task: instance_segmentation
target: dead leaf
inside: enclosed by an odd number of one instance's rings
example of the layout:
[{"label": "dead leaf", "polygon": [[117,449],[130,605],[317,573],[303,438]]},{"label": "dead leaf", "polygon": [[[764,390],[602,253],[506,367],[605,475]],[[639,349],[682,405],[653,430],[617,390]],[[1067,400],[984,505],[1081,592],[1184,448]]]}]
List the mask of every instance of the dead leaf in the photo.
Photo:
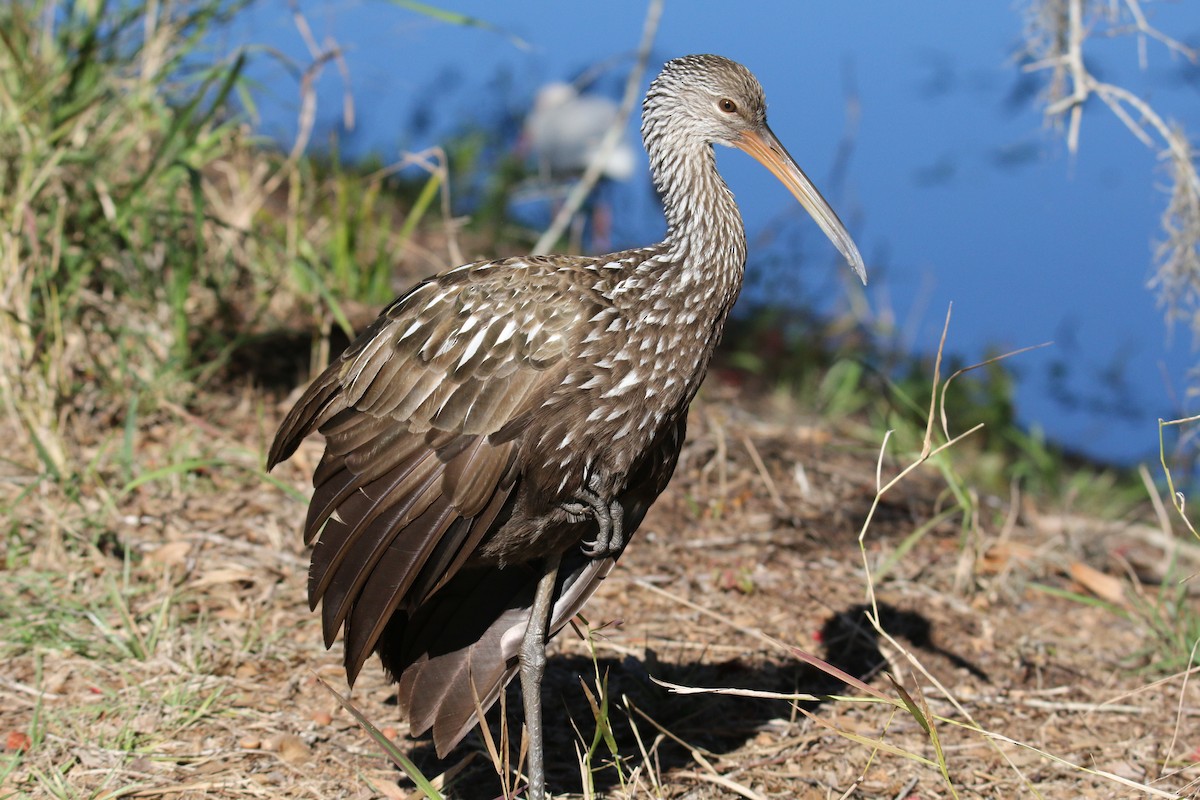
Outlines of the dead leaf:
[{"label": "dead leaf", "polygon": [[235,676],[239,679],[251,679],[258,676],[260,672],[258,664],[254,662],[247,661],[239,664],[235,671]]},{"label": "dead leaf", "polygon": [[287,734],[279,736],[272,740],[270,749],[277,753],[281,760],[294,766],[298,766],[308,761],[311,754],[310,748],[300,737],[293,734]]},{"label": "dead leaf", "polygon": [[997,574],[1011,567],[1014,562],[1026,564],[1034,560],[1036,553],[1033,547],[1026,544],[1014,542],[998,542],[987,549],[978,559],[977,570],[984,574]]},{"label": "dead leaf", "polygon": [[243,567],[229,566],[210,570],[201,575],[190,583],[190,588],[197,589],[224,583],[238,583],[243,582],[254,583],[256,579],[256,573]]},{"label": "dead leaf", "polygon": [[[394,778],[389,775],[388,777],[373,781],[374,786],[386,800],[403,800],[411,796],[408,790],[401,788],[396,782]],[[424,797],[421,793],[419,796]]]},{"label": "dead leaf", "polygon": [[174,566],[184,564],[192,546],[191,542],[183,541],[176,541],[166,543],[150,552],[144,557],[147,563]]},{"label": "dead leaf", "polygon": [[1124,605],[1125,597],[1123,584],[1120,579],[1102,572],[1081,562],[1072,562],[1069,568],[1071,578],[1092,594],[1111,603]]}]

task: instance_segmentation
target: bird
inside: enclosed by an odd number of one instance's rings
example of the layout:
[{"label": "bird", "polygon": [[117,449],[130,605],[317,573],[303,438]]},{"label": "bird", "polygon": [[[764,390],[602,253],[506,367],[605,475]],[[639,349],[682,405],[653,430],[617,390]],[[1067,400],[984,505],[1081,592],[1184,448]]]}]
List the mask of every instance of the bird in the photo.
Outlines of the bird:
[{"label": "bird", "polygon": [[[538,172],[532,186],[533,196],[550,197],[556,210],[561,198],[586,171],[595,159],[610,128],[619,123],[622,115],[619,104],[605,96],[597,94],[582,94],[573,84],[553,80],[539,88],[522,130],[517,152],[529,153]],[[607,152],[599,168],[598,183],[584,203],[591,222],[592,246],[603,247],[611,236],[611,205],[599,198],[610,183],[629,181],[635,173],[636,154],[623,132]]]},{"label": "bird", "polygon": [[464,738],[519,671],[528,740],[528,798],[544,798],[545,776],[540,694],[546,642],[564,627],[607,576],[672,475],[685,439],[688,407],[699,389],[743,280],[747,249],[743,223],[732,193],[716,170],[714,143],[741,149],[765,165],[796,197],[865,283],[867,274],[860,252],[840,219],[767,126],[764,90],[748,68],[718,55],[692,55],[669,60],[651,83],[643,103],[642,136],[667,223],[666,237],[657,244],[600,256],[529,256],[465,264],[419,283],[392,303],[305,391],[283,420],[268,454],[268,470],[292,455],[305,437],[319,432],[325,440],[302,533],[312,548],[307,597],[314,611],[319,603],[326,648],[343,632],[346,679],[352,686],[371,653],[378,653],[414,737],[430,731],[440,758]]},{"label": "bird", "polygon": [[[535,160],[540,172],[548,179],[580,174],[589,166],[605,135],[619,115],[619,105],[607,97],[581,94],[572,84],[556,81],[543,85],[536,93],[532,109],[525,122],[522,138]],[[605,159],[601,177],[617,181],[627,181],[634,175],[636,158],[633,148],[623,136]]]}]

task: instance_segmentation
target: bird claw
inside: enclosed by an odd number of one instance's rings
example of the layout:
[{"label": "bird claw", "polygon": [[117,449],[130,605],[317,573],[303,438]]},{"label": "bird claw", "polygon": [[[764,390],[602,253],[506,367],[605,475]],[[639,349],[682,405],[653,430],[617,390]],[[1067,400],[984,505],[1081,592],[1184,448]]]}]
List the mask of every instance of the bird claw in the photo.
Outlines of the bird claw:
[{"label": "bird claw", "polygon": [[620,553],[626,542],[623,527],[623,508],[618,501],[605,502],[593,491],[585,489],[571,502],[561,504],[561,508],[566,512],[573,522],[584,521],[589,510],[597,522],[598,530],[594,540],[580,542],[581,551],[587,556],[593,558],[614,556]]},{"label": "bird claw", "polygon": [[618,502],[614,501],[610,504],[597,509],[596,518],[598,529],[595,539],[590,542],[581,542],[581,548],[584,554],[593,558],[612,556],[619,554],[624,547],[625,541],[623,526],[623,508]]},{"label": "bird claw", "polygon": [[598,536],[596,540],[581,542],[581,549],[584,554],[592,558],[615,556],[621,552],[625,544],[624,536],[613,531],[608,537]]}]

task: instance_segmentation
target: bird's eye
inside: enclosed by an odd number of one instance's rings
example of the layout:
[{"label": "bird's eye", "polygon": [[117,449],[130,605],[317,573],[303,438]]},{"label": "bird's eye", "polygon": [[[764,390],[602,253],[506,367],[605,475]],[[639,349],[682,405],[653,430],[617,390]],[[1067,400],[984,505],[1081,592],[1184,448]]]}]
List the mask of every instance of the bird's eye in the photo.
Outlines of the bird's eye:
[{"label": "bird's eye", "polygon": [[738,109],[737,104],[733,101],[727,98],[726,98],[719,101],[718,105],[721,111],[728,113],[736,113]]}]

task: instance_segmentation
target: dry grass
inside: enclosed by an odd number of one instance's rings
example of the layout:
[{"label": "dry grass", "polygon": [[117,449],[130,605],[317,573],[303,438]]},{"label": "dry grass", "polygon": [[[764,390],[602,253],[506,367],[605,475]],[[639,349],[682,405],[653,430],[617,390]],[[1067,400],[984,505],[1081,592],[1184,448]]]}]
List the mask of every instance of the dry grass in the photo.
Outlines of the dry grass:
[{"label": "dry grass", "polygon": [[[1158,589],[1197,569],[1197,548],[1137,519],[1109,522],[1056,513],[1025,497],[983,498],[967,520],[934,470],[919,470],[883,497],[864,542],[884,628],[904,649],[877,635],[863,617],[866,584],[856,536],[875,497],[875,449],[772,399],[750,402],[714,385],[693,412],[692,434],[675,481],[648,518],[636,543],[587,609],[593,637],[560,636],[548,669],[551,787],[580,792],[579,752],[588,751],[596,724],[588,699],[605,698],[619,769],[604,746],[594,751],[592,783],[598,796],[923,797],[1045,797],[1186,796],[1200,782],[1200,696],[1188,669],[1171,671],[1149,615],[1198,616],[1194,592],[1170,607]],[[143,482],[121,495],[70,495],[57,484],[36,480],[37,464],[4,477],[9,526],[3,556],[0,730],[25,751],[4,756],[3,795],[46,797],[404,797],[412,789],[317,679],[344,686],[338,651],[323,651],[317,621],[304,604],[306,557],[298,538],[304,488],[319,446],[310,442],[273,483],[257,472],[265,442],[283,408],[279,397],[245,389],[205,397],[199,413],[169,412],[140,426],[134,447]],[[478,737],[445,762],[435,762],[426,743],[403,744],[430,777],[453,770],[451,797],[495,797],[502,786]],[[845,686],[788,651],[791,646],[816,653],[890,698],[902,697],[880,673],[892,674],[937,730],[949,784],[920,719]],[[385,733],[402,738],[404,729],[380,672],[369,668],[352,696]],[[801,703],[735,696],[670,694],[652,682],[860,698]],[[94,463],[123,432],[98,428],[71,458]],[[888,454],[881,468],[895,473],[907,461]],[[596,675],[607,676],[607,694],[596,692]],[[990,734],[970,729],[966,713]]]}]

